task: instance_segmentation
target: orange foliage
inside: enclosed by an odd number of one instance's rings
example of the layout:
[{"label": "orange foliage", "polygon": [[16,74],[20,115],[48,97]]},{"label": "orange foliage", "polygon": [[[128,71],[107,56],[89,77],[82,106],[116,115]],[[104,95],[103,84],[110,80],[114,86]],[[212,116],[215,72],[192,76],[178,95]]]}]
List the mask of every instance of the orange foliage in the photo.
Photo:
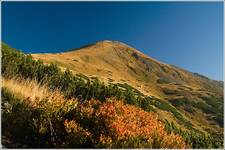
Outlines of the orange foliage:
[{"label": "orange foliage", "polygon": [[95,136],[98,136],[95,142],[98,146],[103,147],[130,147],[128,148],[135,147],[140,147],[145,148],[143,147],[154,148],[186,148],[185,142],[182,137],[173,133],[169,134],[165,131],[163,123],[159,121],[157,115],[154,113],[146,112],[140,108],[131,105],[125,104],[121,101],[113,99],[108,99],[107,101],[101,104],[100,101],[92,100],[81,105],[79,111],[84,118],[88,118],[94,120],[95,125],[93,126],[97,128],[91,130],[94,131],[101,129]]}]

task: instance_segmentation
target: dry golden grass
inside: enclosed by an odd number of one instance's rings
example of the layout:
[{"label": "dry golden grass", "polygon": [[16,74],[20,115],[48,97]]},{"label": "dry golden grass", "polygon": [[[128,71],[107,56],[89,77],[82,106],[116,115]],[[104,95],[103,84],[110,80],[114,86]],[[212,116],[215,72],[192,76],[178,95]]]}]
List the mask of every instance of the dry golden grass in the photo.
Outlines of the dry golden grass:
[{"label": "dry golden grass", "polygon": [[40,86],[36,81],[32,80],[23,80],[16,78],[18,79],[7,79],[3,78],[3,87],[6,87],[10,89],[12,93],[13,93],[18,96],[27,97],[31,97],[29,98],[33,99],[37,98],[42,99],[48,95],[49,95],[50,92],[49,91],[45,86]]},{"label": "dry golden grass", "polygon": [[41,85],[36,82],[37,81],[31,80],[26,80],[17,78],[11,79],[7,79],[3,78],[3,87],[7,88],[15,97],[21,98],[21,100],[25,100],[33,106],[37,106],[38,104],[39,103],[44,100],[45,101],[49,103],[56,102],[64,101],[64,97],[58,90],[54,91],[55,92],[49,90],[46,85]]}]

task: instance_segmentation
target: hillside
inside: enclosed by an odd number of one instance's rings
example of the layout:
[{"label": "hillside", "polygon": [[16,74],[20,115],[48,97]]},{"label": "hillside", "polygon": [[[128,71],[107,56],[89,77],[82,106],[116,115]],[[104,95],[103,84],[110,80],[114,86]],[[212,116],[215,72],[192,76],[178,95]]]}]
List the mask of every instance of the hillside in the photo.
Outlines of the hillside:
[{"label": "hillside", "polygon": [[[82,148],[86,147],[93,148],[199,148],[219,148],[223,147],[223,96],[221,83],[216,81],[211,80],[199,74],[193,74],[179,68],[161,63],[140,53],[136,50],[124,44],[116,42],[104,41],[78,49],[59,54],[46,54],[33,55],[33,57],[39,56],[43,57],[44,63],[40,60],[34,60],[31,55],[27,55],[2,43],[2,74],[3,78],[2,97],[2,121],[3,135],[2,142],[4,146],[18,148],[25,147],[32,148],[36,147],[59,148]],[[115,64],[111,65],[111,77],[114,81],[103,78],[103,74],[97,75],[100,79],[96,78],[94,73],[90,74],[71,69],[71,63],[65,63],[76,56],[76,60],[83,62],[83,67],[98,66],[97,62],[105,65],[104,70],[108,64],[103,60],[102,54]],[[168,73],[177,71],[180,75],[189,76],[190,80],[176,80],[175,76],[171,76],[158,70],[160,65],[170,67]],[[150,91],[145,91],[137,87],[134,83],[140,83],[145,81]],[[97,48],[91,53],[94,47],[99,47],[102,43],[109,46],[105,49],[101,49],[102,53],[96,53]],[[151,78],[145,78],[142,80],[131,80],[143,76],[143,72],[149,72]],[[117,44],[120,54],[116,55],[117,51],[113,54],[111,46]],[[85,53],[94,58],[86,57],[87,65],[85,65],[85,60],[81,61]],[[121,77],[113,75],[114,71],[125,73]],[[134,66],[130,69],[126,64],[128,60]],[[129,79],[129,82],[119,81],[120,78]],[[58,61],[47,59],[46,55],[53,56],[48,58],[58,59]],[[154,86],[156,92],[152,92],[150,85]],[[145,69],[151,65],[151,71]],[[50,63],[50,60],[58,64]],[[161,75],[160,81],[157,77]],[[125,60],[130,55],[130,59]],[[93,59],[92,63],[87,63]],[[70,66],[70,70],[65,67]],[[135,74],[131,70],[136,70]]]},{"label": "hillside", "polygon": [[[205,131],[220,132],[223,125],[221,116],[223,108],[221,104],[223,104],[223,83],[208,78],[199,74],[190,72],[172,65],[165,64],[154,59],[127,45],[123,43],[114,41],[102,41],[76,49],[65,52],[52,54],[31,54],[36,59],[40,59],[47,63],[56,63],[63,69],[68,68],[75,73],[81,73],[91,77],[91,76],[95,76],[107,84],[110,82],[115,83],[126,83],[137,89],[146,95],[155,97],[169,102],[179,110],[198,130]],[[168,116],[169,114],[162,112],[162,116]]]},{"label": "hillside", "polygon": [[159,97],[167,97],[168,95],[163,92],[164,84],[169,84],[175,88],[181,87],[185,89],[196,91],[205,91],[204,93],[210,92],[222,95],[223,88],[219,82],[208,79],[208,78],[198,74],[189,72],[180,68],[162,63],[152,58],[145,55],[139,51],[129,46],[119,42],[107,41],[103,41],[77,49],[66,52],[53,54],[31,54],[35,59],[39,58],[43,60],[47,63],[53,62],[58,64],[62,67],[70,69],[77,73],[83,73],[87,75],[94,76],[98,77],[104,81],[109,82],[126,82],[145,93]]}]

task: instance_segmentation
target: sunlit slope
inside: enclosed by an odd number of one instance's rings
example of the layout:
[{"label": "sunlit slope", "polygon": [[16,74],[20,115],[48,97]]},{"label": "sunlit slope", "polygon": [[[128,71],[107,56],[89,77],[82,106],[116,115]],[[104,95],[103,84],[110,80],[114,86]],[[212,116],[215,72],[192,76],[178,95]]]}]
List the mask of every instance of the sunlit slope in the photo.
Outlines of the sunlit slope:
[{"label": "sunlit slope", "polygon": [[222,94],[222,86],[219,82],[208,79],[197,74],[194,74],[174,66],[168,65],[160,62],[150,57],[145,55],[139,51],[129,46],[119,42],[103,41],[92,45],[62,53],[50,54],[33,54],[32,56],[35,58],[39,58],[43,60],[48,63],[50,62],[54,62],[65,68],[69,68],[77,73],[83,73],[87,75],[96,76],[107,82],[125,82],[130,84],[142,91],[142,92],[157,96],[166,96],[162,89],[168,87],[168,83],[172,88],[180,87],[189,91],[194,90],[199,92],[204,91]]}]

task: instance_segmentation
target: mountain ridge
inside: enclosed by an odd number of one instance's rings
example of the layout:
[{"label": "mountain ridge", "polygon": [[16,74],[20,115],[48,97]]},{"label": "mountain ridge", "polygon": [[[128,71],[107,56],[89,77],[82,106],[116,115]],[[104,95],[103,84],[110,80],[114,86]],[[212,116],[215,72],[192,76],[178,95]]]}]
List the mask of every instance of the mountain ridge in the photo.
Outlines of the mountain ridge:
[{"label": "mountain ridge", "polygon": [[[119,59],[121,65],[125,65],[126,65],[128,69],[132,72],[136,74],[138,74],[137,70],[139,70],[139,75],[141,70],[137,67],[146,67],[145,68],[144,72],[142,69],[142,72],[148,73],[152,70],[157,67],[157,73],[160,72],[162,73],[165,72],[162,77],[164,78],[168,75],[166,71],[171,70],[173,70],[173,76],[177,76],[175,77],[171,76],[169,80],[176,80],[176,82],[181,83],[185,80],[187,81],[187,77],[185,79],[184,76],[189,76],[193,74],[192,73],[186,70],[176,66],[167,64],[159,61],[139,51],[132,47],[128,46],[128,45],[121,42],[115,41],[111,41],[107,40],[105,41],[101,41],[94,44],[90,44],[88,45],[74,50],[74,49],[67,51],[63,53],[56,53],[55,55],[67,54],[76,57],[75,55],[82,55],[82,59],[84,60],[96,58],[107,63],[112,66],[114,64],[110,64],[109,60],[114,57],[118,57],[113,60],[112,62],[117,62]],[[55,58],[51,59],[59,63],[64,63],[60,60],[55,60],[53,59]],[[132,59],[136,59],[135,62],[128,62]],[[182,74],[184,71],[186,75],[180,75],[180,70]],[[99,64],[97,61],[96,65],[104,65],[103,63]],[[85,53],[89,54],[93,54],[87,57]],[[33,56],[41,56],[38,54],[33,54]],[[127,64],[123,61],[127,61],[128,63]],[[48,56],[52,54],[46,54]],[[139,65],[137,66],[136,64],[139,63]],[[202,78],[200,79],[204,82]],[[122,64],[121,63],[122,61],[124,63]],[[143,77],[143,73],[141,73],[142,75]],[[110,57],[106,56],[109,55]],[[44,60],[48,61],[47,59]],[[82,64],[85,66],[87,65]],[[135,67],[132,66],[136,65]],[[69,68],[72,69],[73,71],[73,68]],[[76,61],[76,59],[73,60]],[[71,58],[66,58],[69,59]],[[181,78],[183,77],[184,79]],[[194,82],[196,81],[191,81]]]},{"label": "mountain ridge", "polygon": [[[104,45],[106,43],[113,45],[123,45],[123,46],[131,49],[142,54],[143,55],[145,55],[147,57],[151,58],[151,59],[160,63],[174,67],[179,69],[183,69],[183,70],[191,73],[198,76],[209,79],[214,81],[221,82],[223,83],[224,81],[223,80],[219,80],[211,78],[206,75],[200,74],[202,73],[190,71],[187,69],[182,68],[182,67],[171,64],[168,64],[162,61],[160,61],[146,54],[141,51],[138,50],[133,47],[128,45],[128,44],[118,41],[108,40],[104,40],[102,41],[98,41],[93,43],[87,44],[86,44],[83,46],[81,46],[77,48],[66,50],[61,52],[51,53],[52,54],[64,53],[76,51],[80,50],[84,50],[84,48],[90,47],[98,45]],[[38,54],[51,54],[49,53],[33,53],[33,55]]]}]

